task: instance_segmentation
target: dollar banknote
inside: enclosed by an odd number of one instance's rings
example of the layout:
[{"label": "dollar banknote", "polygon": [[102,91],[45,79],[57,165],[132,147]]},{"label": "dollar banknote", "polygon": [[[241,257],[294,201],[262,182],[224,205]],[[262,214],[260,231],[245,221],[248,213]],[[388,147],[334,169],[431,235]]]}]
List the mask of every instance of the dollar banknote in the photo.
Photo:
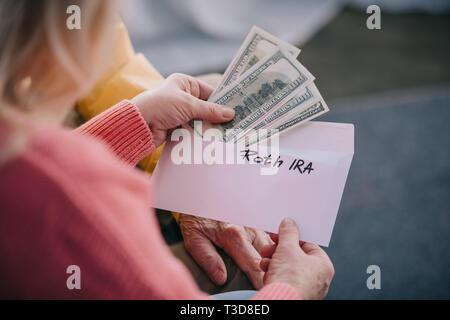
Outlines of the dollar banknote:
[{"label": "dollar banknote", "polygon": [[319,101],[319,102],[315,104],[311,107],[307,109],[297,116],[296,116],[277,126],[275,126],[275,129],[279,131],[280,133],[289,129],[305,121],[314,119],[315,118],[328,111],[330,110],[328,108],[324,101]]},{"label": "dollar banknote", "polygon": [[227,123],[219,124],[204,123],[200,128],[194,128],[194,120],[187,124],[196,130],[206,130],[214,128],[220,132],[225,142],[233,142],[245,140],[253,143],[266,139],[275,132],[285,132],[321,115],[329,110],[314,82],[314,77],[297,59],[300,50],[257,27],[253,27],[225,72],[220,83],[209,97],[208,101],[233,108],[235,112],[235,118]]},{"label": "dollar banknote", "polygon": [[261,119],[262,120],[250,129],[254,129],[252,130],[264,129],[278,123],[283,120],[292,118],[294,116],[299,114],[306,109],[315,103],[321,100],[322,98],[314,83],[308,85],[304,90],[300,90],[278,108],[269,114],[265,117]]},{"label": "dollar banknote", "polygon": [[[268,125],[261,127],[257,129],[253,128],[246,136],[243,136],[239,139],[246,139],[246,144],[249,145],[262,141],[270,137],[274,134],[279,134],[287,131],[295,127],[313,119],[329,111],[329,109],[325,102],[326,101],[321,100],[311,105],[298,114],[294,115],[287,119],[281,120],[277,122],[273,122]],[[267,129],[265,130],[259,130],[261,129]]]},{"label": "dollar banknote", "polygon": [[251,68],[235,81],[232,85],[228,86],[218,94],[208,100],[215,103],[232,107],[235,111],[235,116],[232,121],[219,125],[206,124],[203,128],[207,129],[212,127],[220,129],[226,142],[258,123],[266,115],[270,112],[279,108],[284,102],[289,100],[296,92],[303,89],[314,80],[312,74],[303,66],[283,47],[279,47],[270,54]]},{"label": "dollar banknote", "polygon": [[301,50],[292,45],[279,39],[273,35],[265,31],[258,27],[254,26],[250,31],[234,58],[227,68],[221,81],[217,88],[213,92],[211,96],[214,96],[224,88],[234,82],[240,76],[250,68],[268,55],[276,48],[282,46],[286,48],[293,57],[297,57]]},{"label": "dollar banknote", "polygon": [[261,129],[265,129],[274,127],[293,117],[298,115],[306,109],[322,99],[322,98],[314,83],[310,83],[305,89],[300,90],[296,90],[292,96],[284,102],[277,108],[267,113],[252,125],[248,126],[243,130],[240,130],[248,121],[238,126],[236,141],[247,134],[250,130],[255,131]]}]

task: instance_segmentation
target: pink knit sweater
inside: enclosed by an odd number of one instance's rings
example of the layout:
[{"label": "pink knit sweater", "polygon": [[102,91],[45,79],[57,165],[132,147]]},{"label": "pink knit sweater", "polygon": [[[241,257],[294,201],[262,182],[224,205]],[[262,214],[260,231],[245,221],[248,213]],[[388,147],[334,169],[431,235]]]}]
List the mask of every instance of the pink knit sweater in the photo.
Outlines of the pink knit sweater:
[{"label": "pink knit sweater", "polygon": [[[184,265],[172,255],[162,237],[155,217],[151,208],[152,187],[148,176],[142,172],[133,168],[141,158],[155,149],[150,130],[136,107],[128,101],[123,101],[87,123],[74,132],[59,127],[38,131],[31,135],[26,148],[19,156],[4,164],[0,168],[0,298],[55,298],[70,299],[74,298],[117,299],[204,299],[209,297],[200,290]],[[296,292],[286,284],[279,283],[266,286],[256,295],[254,299],[298,299]],[[71,265],[78,265],[81,271],[81,289],[69,290],[66,284],[68,276],[67,267]]]}]

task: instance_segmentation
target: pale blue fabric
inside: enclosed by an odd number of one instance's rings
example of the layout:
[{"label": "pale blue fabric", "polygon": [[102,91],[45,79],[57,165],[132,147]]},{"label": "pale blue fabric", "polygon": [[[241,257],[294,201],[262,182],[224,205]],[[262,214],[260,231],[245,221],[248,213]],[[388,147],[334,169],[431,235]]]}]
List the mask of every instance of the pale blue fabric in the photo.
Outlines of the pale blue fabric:
[{"label": "pale blue fabric", "polygon": [[218,300],[248,300],[256,294],[258,292],[255,290],[235,290],[237,291],[233,291],[217,294],[212,296]]}]

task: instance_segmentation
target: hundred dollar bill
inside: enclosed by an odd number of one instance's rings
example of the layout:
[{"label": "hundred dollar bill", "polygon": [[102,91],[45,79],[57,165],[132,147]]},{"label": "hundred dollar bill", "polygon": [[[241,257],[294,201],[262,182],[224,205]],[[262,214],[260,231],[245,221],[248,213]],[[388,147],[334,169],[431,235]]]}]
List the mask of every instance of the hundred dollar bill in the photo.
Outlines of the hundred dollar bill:
[{"label": "hundred dollar bill", "polygon": [[281,40],[258,27],[254,26],[250,31],[234,58],[227,68],[220,83],[210,96],[214,96],[224,88],[232,83],[241,75],[259,61],[264,58],[277,47],[283,46],[295,57],[297,57],[301,50],[288,43]]},{"label": "hundred dollar bill", "polygon": [[288,130],[305,122],[313,119],[329,111],[329,109],[325,102],[322,100],[315,104],[298,115],[293,117],[285,122],[275,127],[276,130],[280,133]]},{"label": "hundred dollar bill", "polygon": [[[244,105],[238,106],[234,108],[237,115],[231,122],[221,125],[226,129],[233,129],[232,133],[226,133],[225,142],[237,136],[246,135],[244,133],[259,123],[267,117],[270,117],[272,121],[282,118],[286,115],[302,105],[301,102],[311,99],[320,100],[320,94],[312,82],[312,78],[308,79],[301,76],[301,73],[306,74],[308,71],[298,62],[294,59],[291,63],[298,68],[295,71],[300,72],[300,76],[288,68],[278,68],[276,77],[267,81],[262,81],[257,94],[253,93],[250,96],[259,102],[259,105],[255,103],[253,108],[248,108],[251,104],[251,100],[243,101]],[[290,74],[292,83],[282,81],[280,75],[286,76]],[[305,86],[311,84],[310,89],[305,91]],[[258,100],[257,97],[264,97],[266,100]],[[267,73],[275,71],[269,69]]]},{"label": "hundred dollar bill", "polygon": [[258,63],[241,76],[236,82],[226,88],[215,97],[208,100],[217,104],[224,105],[231,107],[235,110],[235,115],[234,119],[226,123],[218,125],[205,124],[203,128],[207,129],[213,127],[222,131],[225,143],[241,132],[257,123],[267,113],[280,107],[282,103],[288,100],[299,90],[303,89],[314,80],[312,74],[304,67],[283,47],[279,47],[271,54],[266,58]]},{"label": "hundred dollar bill", "polygon": [[[264,127],[260,127],[259,129],[266,129],[268,130],[259,131],[252,129],[251,133],[246,137],[246,144],[249,145],[262,141],[268,138],[274,134],[279,134],[293,128],[317,117],[329,111],[329,108],[323,100],[319,100],[321,101],[316,102],[311,106],[307,108],[303,111],[296,115],[295,115],[288,119],[277,123],[272,123]],[[241,137],[240,139],[245,138]]]},{"label": "hundred dollar bill", "polygon": [[256,130],[269,127],[275,123],[279,123],[284,120],[292,118],[294,115],[298,115],[308,107],[322,99],[322,98],[314,83],[312,83],[305,88],[297,93],[285,103],[262,119],[261,121],[249,129]]}]

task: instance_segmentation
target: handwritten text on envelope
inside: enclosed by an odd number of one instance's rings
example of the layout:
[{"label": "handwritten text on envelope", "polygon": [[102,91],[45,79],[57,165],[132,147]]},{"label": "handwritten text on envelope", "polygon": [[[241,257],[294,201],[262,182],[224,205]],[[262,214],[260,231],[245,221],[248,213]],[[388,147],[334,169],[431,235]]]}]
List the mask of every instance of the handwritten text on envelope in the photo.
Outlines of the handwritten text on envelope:
[{"label": "handwritten text on envelope", "polygon": [[[154,207],[228,222],[277,233],[280,221],[285,217],[290,217],[298,223],[302,240],[325,246],[329,245],[332,232],[354,151],[354,126],[350,124],[319,122],[314,121],[293,129],[288,134],[279,137],[279,159],[283,161],[274,175],[262,175],[259,165],[233,164],[175,164],[171,157],[172,150],[179,142],[168,142],[159,161],[152,178],[155,188],[155,198]],[[250,151],[241,150],[241,157],[252,160]]]}]

